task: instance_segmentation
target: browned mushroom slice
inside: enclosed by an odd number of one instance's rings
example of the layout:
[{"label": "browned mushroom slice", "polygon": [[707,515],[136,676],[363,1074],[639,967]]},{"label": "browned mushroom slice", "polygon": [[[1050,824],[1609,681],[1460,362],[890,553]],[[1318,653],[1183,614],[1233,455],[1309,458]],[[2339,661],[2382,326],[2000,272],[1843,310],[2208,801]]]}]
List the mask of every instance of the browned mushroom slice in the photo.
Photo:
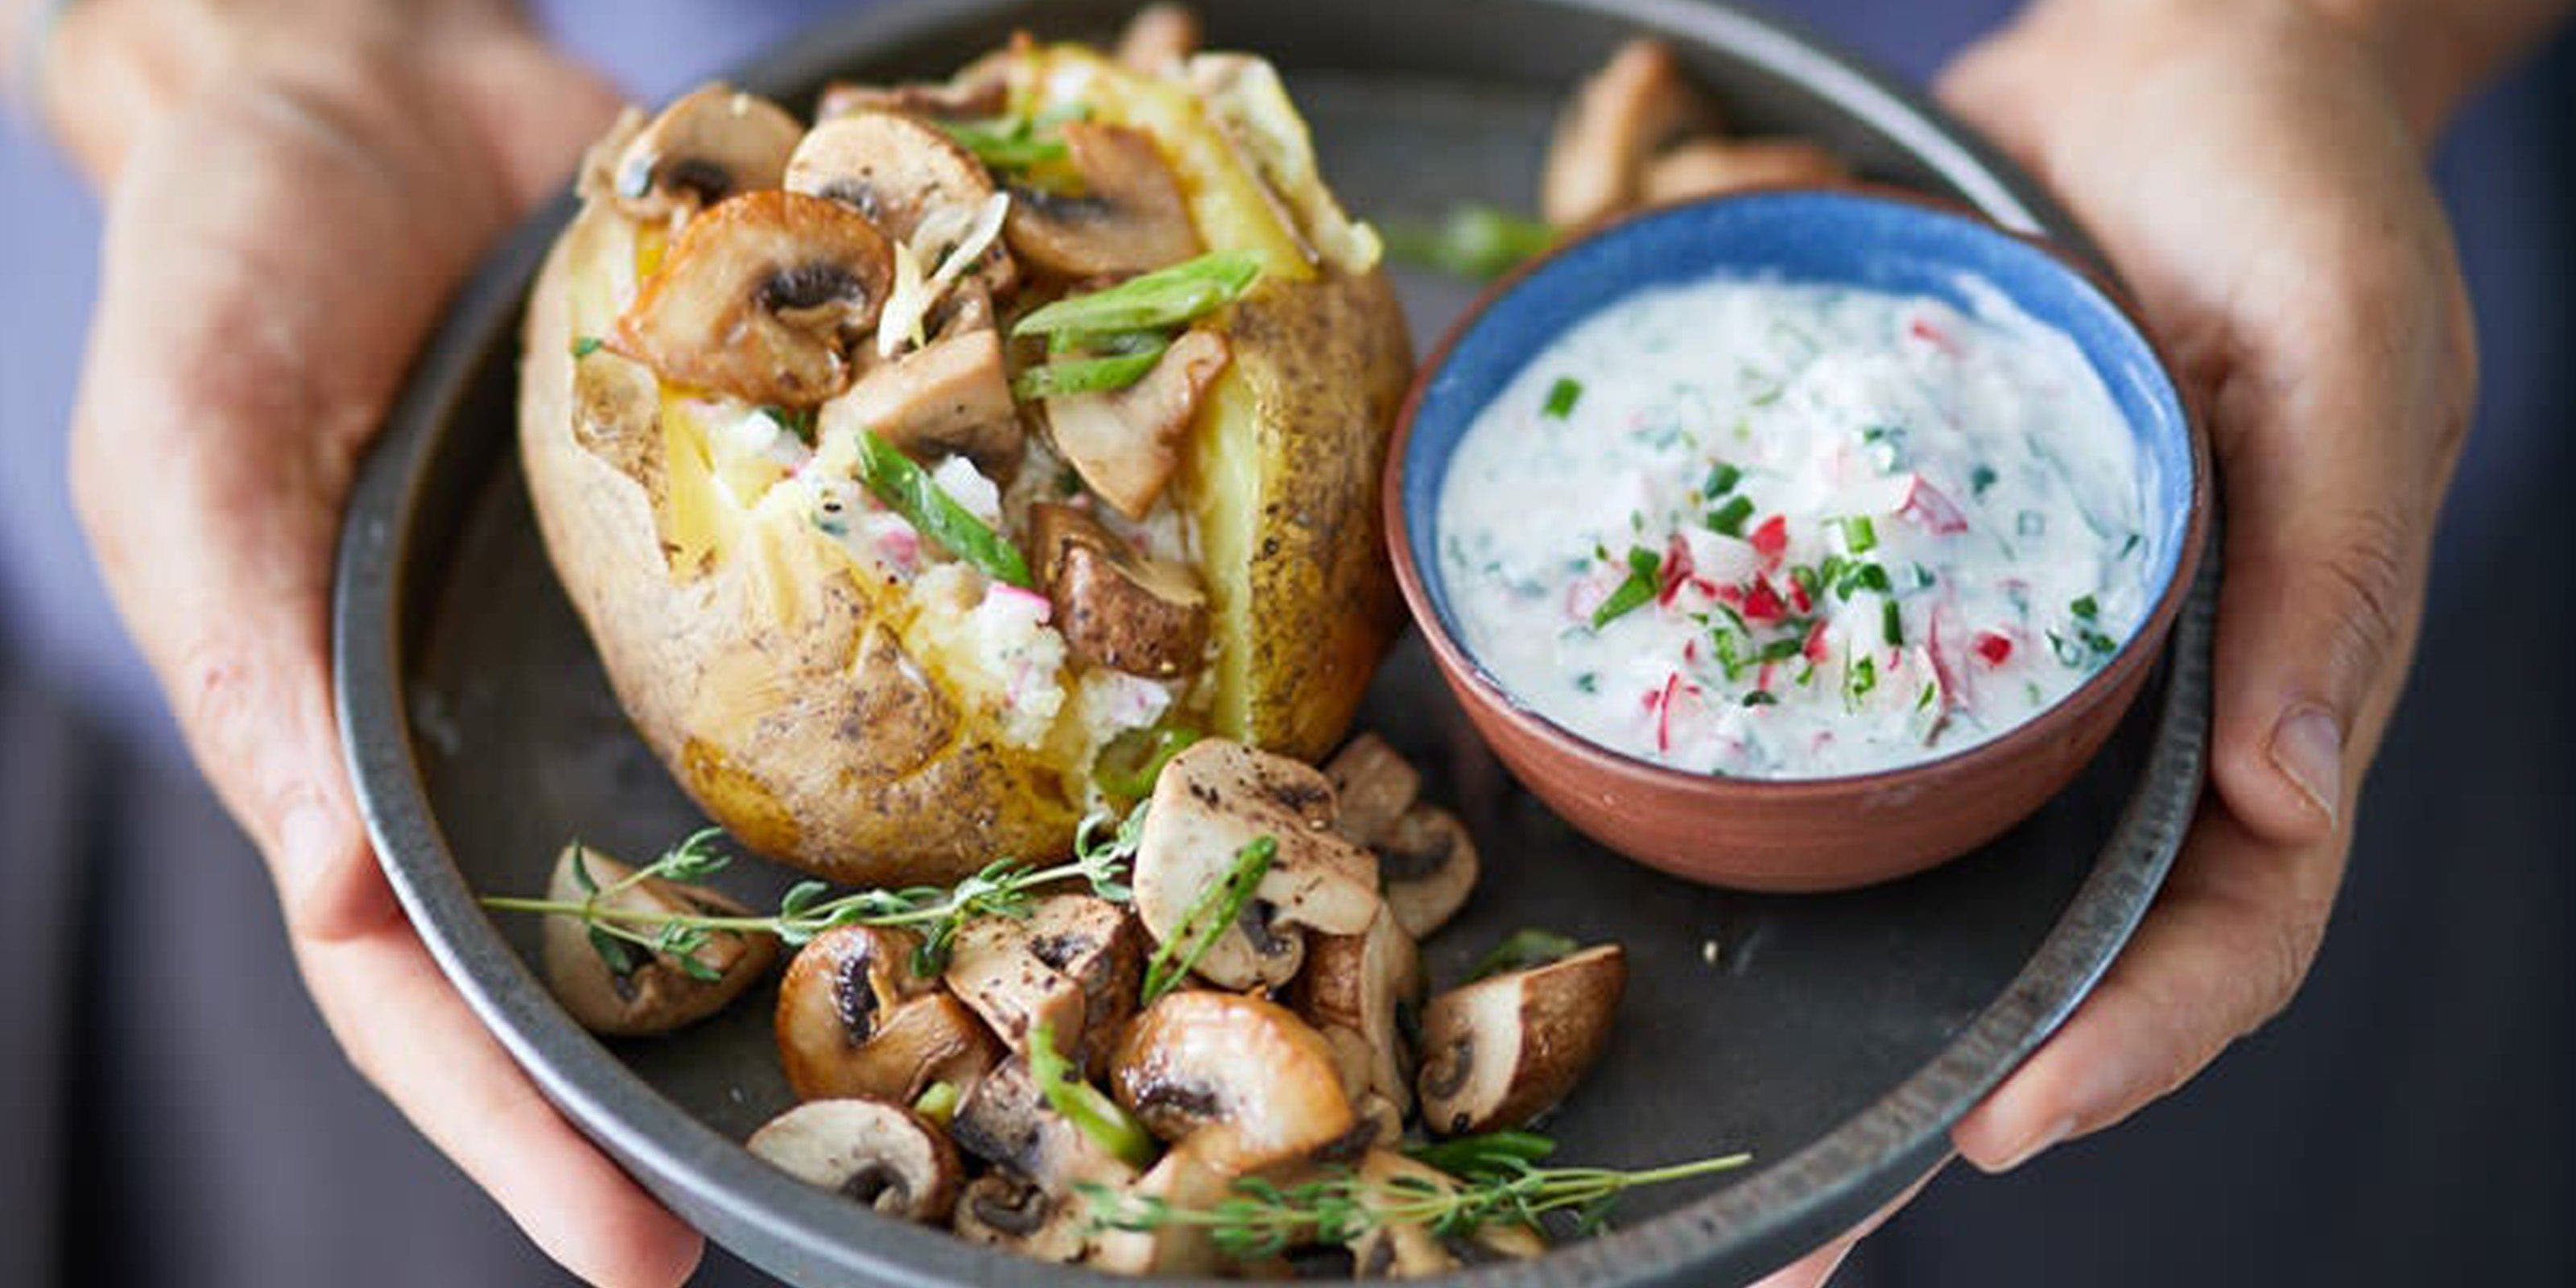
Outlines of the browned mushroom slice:
[{"label": "browned mushroom slice", "polygon": [[999,334],[988,328],[944,334],[920,349],[872,367],[844,393],[823,404],[818,413],[818,430],[825,438],[866,428],[913,457],[930,461],[948,455],[965,455],[990,477],[1007,478],[1022,454],[1024,432],[1010,391]]},{"label": "browned mushroom slice", "polygon": [[1031,1033],[1040,1025],[1050,1028],[1060,1053],[1096,1072],[1105,1071],[1120,1026],[1133,1010],[1142,957],[1141,936],[1132,918],[1120,906],[1087,894],[1060,894],[1040,898],[1024,916],[977,918],[959,929],[943,981],[1016,1053],[1026,1053]]},{"label": "browned mushroom slice", "polygon": [[1294,978],[1305,956],[1304,927],[1330,934],[1357,934],[1367,929],[1381,905],[1373,856],[1331,830],[1333,799],[1329,783],[1309,765],[1219,738],[1197,742],[1171,759],[1157,779],[1134,865],[1134,907],[1157,943],[1174,937],[1201,896],[1226,876],[1244,847],[1266,836],[1277,846],[1272,863],[1236,922],[1215,938],[1196,965],[1196,973],[1224,988],[1281,986]]},{"label": "browned mushroom slice", "polygon": [[776,188],[803,131],[795,118],[771,102],[721,84],[708,84],[674,101],[629,141],[613,162],[610,179],[615,198],[630,214],[647,219],[701,210],[740,193]]},{"label": "browned mushroom slice", "polygon": [[1208,598],[1195,570],[1186,564],[1137,556],[1122,539],[1079,509],[1043,502],[1030,508],[1032,547],[1054,610],[1053,620],[1073,656],[1086,663],[1157,679],[1195,672],[1205,664],[1211,614]]},{"label": "browned mushroom slice", "polygon": [[1339,808],[1335,826],[1346,836],[1363,845],[1374,846],[1415,802],[1421,787],[1420,772],[1372,732],[1354,736],[1323,768],[1333,786]]},{"label": "browned mushroom slice", "polygon": [[[922,244],[919,236],[925,228],[946,227],[953,237],[964,233],[995,192],[989,173],[977,158],[943,131],[917,117],[882,111],[860,113],[823,122],[803,138],[785,168],[785,188],[843,203],[867,218],[888,236],[911,246],[932,267],[946,246]],[[993,292],[1009,291],[1017,275],[1005,246],[997,239],[977,257],[973,271]]]},{"label": "browned mushroom slice", "polygon": [[1665,204],[1757,187],[1826,184],[1848,179],[1848,170],[1834,154],[1809,140],[1767,139],[1732,141],[1710,138],[1689,141],[1654,159],[1643,173],[1640,195],[1646,204]]},{"label": "browned mushroom slice", "polygon": [[1009,69],[1015,51],[1007,47],[988,54],[967,65],[947,82],[879,86],[837,81],[828,84],[817,102],[817,120],[827,120],[864,111],[894,111],[941,120],[993,117],[1008,107]]},{"label": "browned mushroom slice", "polygon": [[1320,935],[1310,938],[1307,963],[1295,982],[1293,996],[1297,1011],[1339,1047],[1349,1045],[1366,1063],[1354,1092],[1378,1092],[1394,1102],[1400,1115],[1411,1106],[1411,1055],[1399,1011],[1420,1005],[1424,985],[1418,949],[1387,908],[1382,907],[1366,931],[1358,935]]},{"label": "browned mushroom slice", "polygon": [[816,1100],[786,1111],[755,1132],[746,1143],[751,1152],[804,1181],[841,1194],[889,1216],[920,1222],[939,1222],[949,1217],[962,1179],[962,1166],[954,1148],[939,1129],[904,1109],[869,1099]]},{"label": "browned mushroom slice", "polygon": [[1003,233],[1013,253],[1040,271],[1065,279],[1131,275],[1164,267],[1197,255],[1202,247],[1180,188],[1151,134],[1125,127],[1071,121],[1060,128],[1069,162],[1084,184],[1080,196],[1016,187]]},{"label": "browned mushroom slice", "polygon": [[936,981],[911,970],[919,938],[906,931],[853,925],[826,932],[799,950],[782,984],[774,1025],[786,1078],[801,1099],[861,1097],[908,1105],[934,1081],[971,1089],[993,1061],[992,1039],[975,1015],[954,997],[935,990]]},{"label": "browned mushroom slice", "polygon": [[1140,74],[1157,75],[1168,73],[1198,50],[1202,40],[1202,26],[1197,13],[1186,5],[1175,3],[1152,3],[1139,10],[1128,22],[1115,48],[1115,59],[1125,67]]},{"label": "browned mushroom slice", "polygon": [[[1109,1230],[1099,1234],[1092,1264],[1107,1272],[1132,1275],[1205,1276],[1215,1274],[1225,1263],[1207,1226],[1192,1222],[1165,1222],[1148,1231]],[[1232,1194],[1234,1174],[1201,1158],[1187,1146],[1169,1151],[1151,1170],[1125,1188],[1133,1198],[1185,1210],[1209,1210]]]},{"label": "browned mushroom slice", "polygon": [[1558,120],[1545,163],[1541,189],[1541,209],[1547,221],[1560,227],[1574,226],[1636,207],[1646,166],[1657,153],[1688,136],[1713,130],[1715,118],[1697,89],[1689,83],[1672,50],[1660,42],[1641,38],[1626,45],[1577,91]]},{"label": "browned mushroom slice", "polygon": [[950,1127],[957,1147],[1034,1184],[1059,1200],[1073,1194],[1076,1186],[1086,1183],[1117,1185],[1133,1180],[1137,1172],[1097,1139],[1048,1104],[1024,1057],[1014,1056],[993,1067],[961,1101]]},{"label": "browned mushroom slice", "polygon": [[967,1241],[1006,1249],[1037,1260],[1069,1265],[1081,1259],[1090,1245],[1090,1220],[1080,1200],[1055,1196],[1028,1181],[998,1170],[976,1179],[962,1190],[955,1206],[952,1229]]},{"label": "browned mushroom slice", "polygon": [[1548,964],[1489,977],[1440,994],[1425,1009],[1422,1026],[1423,1063],[1418,1082],[1425,1126],[1438,1134],[1453,1135],[1516,1128],[1562,1100],[1605,1049],[1625,980],[1624,954],[1616,944],[1581,951]]},{"label": "browned mushroom slice", "polygon": [[[713,1015],[745,991],[775,960],[778,943],[771,935],[717,932],[695,953],[697,961],[716,972],[715,980],[695,978],[670,957],[634,947],[630,952],[632,969],[620,974],[595,949],[582,922],[569,917],[547,917],[544,926],[544,960],[549,988],[580,1024],[594,1032],[620,1037],[668,1032]],[[655,878],[602,897],[603,907],[622,911],[746,915],[748,909],[711,889]],[[578,904],[588,895],[573,869],[578,860],[596,887],[604,890],[624,882],[634,870],[593,850],[571,845],[562,850],[550,882],[549,899]]]},{"label": "browned mushroom slice", "polygon": [[1447,811],[1418,801],[1370,846],[1377,858],[1383,896],[1403,929],[1418,940],[1429,936],[1456,914],[1472,892],[1479,875],[1479,858],[1472,837],[1459,819]]},{"label": "browned mushroom slice", "polygon": [[850,382],[849,348],[872,328],[883,305],[892,269],[890,245],[865,218],[834,202],[795,193],[764,191],[728,199],[691,221],[671,248],[663,266],[619,319],[614,348],[650,366],[667,381],[718,390],[759,404],[812,407],[840,393]]},{"label": "browned mushroom slice", "polygon": [[1231,351],[1221,332],[1197,327],[1174,341],[1143,379],[1123,390],[1049,398],[1042,404],[1049,435],[1057,450],[1096,495],[1128,517],[1142,519],[1153,506],[1179,465],[1182,441],[1207,390],[1231,359]]},{"label": "browned mushroom slice", "polygon": [[1301,1160],[1350,1133],[1358,1120],[1341,1084],[1329,1044],[1287,1009],[1256,998],[1213,991],[1189,990],[1166,995],[1138,1015],[1121,1043],[1111,1078],[1117,1099],[1158,1136],[1181,1145],[1207,1165],[1229,1176]]},{"label": "browned mushroom slice", "polygon": [[[1540,1256],[1547,1250],[1544,1240],[1528,1227],[1502,1222],[1484,1225],[1469,1233],[1442,1234],[1428,1224],[1383,1218],[1371,1222],[1348,1246],[1353,1256],[1353,1276],[1360,1279],[1412,1279],[1448,1273],[1477,1264]],[[1377,1207],[1427,1189],[1443,1193],[1455,1192],[1458,1182],[1445,1174],[1395,1151],[1371,1150],[1358,1169],[1362,1206]]]}]

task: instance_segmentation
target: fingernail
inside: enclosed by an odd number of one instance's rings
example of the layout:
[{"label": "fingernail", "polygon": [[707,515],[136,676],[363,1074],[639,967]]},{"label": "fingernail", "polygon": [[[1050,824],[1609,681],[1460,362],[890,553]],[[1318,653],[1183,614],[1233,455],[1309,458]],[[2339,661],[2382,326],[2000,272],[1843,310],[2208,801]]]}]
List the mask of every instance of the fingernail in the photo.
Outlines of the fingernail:
[{"label": "fingernail", "polygon": [[2313,806],[2330,822],[2336,817],[2341,791],[2343,748],[2341,731],[2334,717],[2321,707],[2303,704],[2284,715],[2272,734],[2269,754],[2275,768],[2307,797]]},{"label": "fingernail", "polygon": [[1984,1170],[1996,1174],[2012,1171],[2042,1153],[2066,1140],[2074,1131],[2075,1121],[2072,1115],[2055,1121],[2031,1139],[2017,1152]]}]

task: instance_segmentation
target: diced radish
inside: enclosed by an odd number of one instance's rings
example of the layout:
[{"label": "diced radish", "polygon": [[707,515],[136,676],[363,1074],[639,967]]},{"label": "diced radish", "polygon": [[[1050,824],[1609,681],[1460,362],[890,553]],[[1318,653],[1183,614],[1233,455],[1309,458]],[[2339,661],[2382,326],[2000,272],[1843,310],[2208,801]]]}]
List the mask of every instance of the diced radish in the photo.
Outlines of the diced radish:
[{"label": "diced radish", "polygon": [[1760,556],[1743,540],[1711,531],[1696,525],[1684,526],[1678,534],[1690,551],[1691,571],[1694,580],[1708,583],[1703,592],[1713,594],[1715,585],[1741,581],[1762,569]]},{"label": "diced radish", "polygon": [[2006,635],[1992,631],[1981,631],[1974,638],[1972,647],[1977,656],[1990,667],[2000,667],[2010,659],[2013,651],[2013,641]]},{"label": "diced radish", "polygon": [[1699,691],[1698,686],[1685,684],[1679,671],[1669,676],[1655,702],[1657,747],[1660,752],[1670,752],[1673,745],[1673,723],[1676,708],[1683,708],[1685,722],[1697,715],[1695,698]]},{"label": "diced radish", "polygon": [[1766,578],[1757,576],[1745,587],[1741,610],[1747,621],[1758,624],[1765,624],[1778,621],[1786,615],[1786,607],[1782,599]]},{"label": "diced radish", "polygon": [[1802,649],[1802,654],[1809,662],[1820,665],[1827,661],[1830,651],[1826,638],[1826,623],[1820,619],[1812,624]]},{"label": "diced radish", "polygon": [[1814,604],[1803,583],[1793,578],[1790,582],[1789,601],[1794,610],[1802,616],[1814,612]]},{"label": "diced radish", "polygon": [[1969,525],[1965,515],[1938,489],[1917,474],[1912,476],[1904,502],[1897,511],[1935,534],[1953,534],[1966,531]]},{"label": "diced radish", "polygon": [[1908,333],[1946,356],[1957,357],[1960,351],[1956,340],[1943,328],[1924,317],[1918,316],[1909,323]]},{"label": "diced radish", "polygon": [[1691,546],[1678,531],[1669,539],[1660,571],[1663,579],[1656,598],[1659,605],[1669,606],[1683,586],[1690,580],[1694,565]]},{"label": "diced radish", "polygon": [[1033,590],[995,581],[987,587],[986,602],[997,610],[1025,615],[1041,625],[1051,619],[1052,605],[1048,597]]},{"label": "diced radish", "polygon": [[1763,561],[1763,570],[1767,572],[1777,567],[1785,552],[1788,543],[1785,516],[1775,514],[1759,525],[1749,538],[1749,543]]}]

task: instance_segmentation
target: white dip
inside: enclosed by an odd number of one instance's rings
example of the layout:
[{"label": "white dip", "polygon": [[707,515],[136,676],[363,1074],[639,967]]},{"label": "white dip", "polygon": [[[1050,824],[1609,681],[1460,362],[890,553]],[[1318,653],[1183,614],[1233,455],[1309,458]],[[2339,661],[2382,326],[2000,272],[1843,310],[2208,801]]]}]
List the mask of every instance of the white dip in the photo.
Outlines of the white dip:
[{"label": "white dip", "polygon": [[2025,316],[1984,282],[1963,282],[1974,317],[1932,299],[1725,277],[1625,297],[1556,339],[1477,417],[1452,458],[1437,515],[1443,578],[1468,651],[1523,705],[1598,744],[1677,768],[1743,777],[1810,778],[1869,772],[1931,759],[2000,735],[2063,697],[2102,665],[2143,619],[2157,550],[2140,517],[2154,482],[2106,388],[2070,338]]}]

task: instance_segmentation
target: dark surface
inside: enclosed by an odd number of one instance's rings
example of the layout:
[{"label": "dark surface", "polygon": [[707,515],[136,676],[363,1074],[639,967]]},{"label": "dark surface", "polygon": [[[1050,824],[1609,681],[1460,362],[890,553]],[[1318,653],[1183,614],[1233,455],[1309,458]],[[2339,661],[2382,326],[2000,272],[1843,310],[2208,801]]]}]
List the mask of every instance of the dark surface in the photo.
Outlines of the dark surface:
[{"label": "dark surface", "polygon": [[[1747,1275],[1779,1263],[1877,1205],[1942,1155],[1942,1130],[2057,1020],[2125,936],[2160,875],[2197,784],[2206,597],[2181,622],[2174,687],[2147,699],[2107,756],[2063,799],[1987,853],[1899,886],[1816,900],[1721,895],[1650,874],[1582,844],[1509,784],[1461,727],[1410,644],[1374,693],[1369,719],[1434,767],[1434,791],[1459,805],[1489,852],[1492,874],[1462,922],[1431,946],[1433,976],[1447,979],[1503,930],[1531,922],[1630,944],[1637,964],[1613,1056],[1555,1126],[1570,1159],[1632,1165],[1747,1147],[1761,1163],[1688,1208],[1528,1266],[1490,1271],[1491,1282],[1696,1283]],[[785,1103],[758,1000],[683,1038],[605,1048],[570,1026],[525,966],[534,927],[514,920],[503,935],[471,904],[469,891],[534,891],[555,848],[570,834],[634,853],[668,842],[691,822],[682,801],[622,722],[538,551],[508,448],[516,297],[550,229],[541,225],[513,242],[459,303],[364,478],[344,548],[339,634],[344,719],[380,845],[417,923],[470,998],[561,1105],[685,1215],[766,1268],[796,1282],[1033,1282],[1062,1272],[974,1251],[942,1235],[890,1224],[769,1170],[730,1143]],[[1554,96],[1628,28],[1574,6],[1459,3],[1210,7],[1213,40],[1276,55],[1308,106],[1333,174],[1353,206],[1379,219],[1432,214],[1460,196],[1520,201]],[[2005,222],[2036,226],[2034,208],[1885,88],[1725,11],[1672,10],[1699,37],[1739,52],[1697,59],[1737,121],[1826,137],[1879,177],[1978,200]],[[942,70],[1001,37],[1003,5],[951,5],[869,14],[798,45],[751,84],[778,92],[809,90],[821,70]],[[1417,331],[1437,330],[1462,297],[1456,284],[1406,282]],[[1122,5],[1071,3],[1037,25],[1054,32],[1098,27]],[[1678,1190],[1640,1197],[1627,1211],[1642,1219],[1699,1196]],[[2169,723],[2144,795],[2131,802],[2159,716]],[[756,898],[785,878],[744,867],[735,888]],[[2132,811],[2120,844],[2105,847],[2124,800]]]}]

